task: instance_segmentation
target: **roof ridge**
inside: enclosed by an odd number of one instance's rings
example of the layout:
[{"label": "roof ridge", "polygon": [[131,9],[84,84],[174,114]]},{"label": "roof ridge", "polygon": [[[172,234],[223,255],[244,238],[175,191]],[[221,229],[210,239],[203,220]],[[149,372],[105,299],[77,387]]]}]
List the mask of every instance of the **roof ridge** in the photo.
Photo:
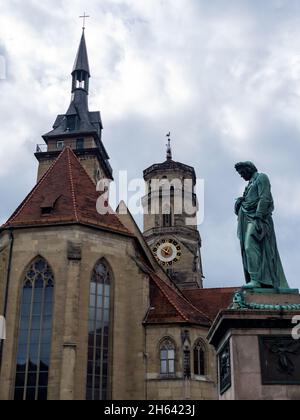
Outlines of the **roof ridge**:
[{"label": "roof ridge", "polygon": [[[96,186],[96,192],[98,192],[97,187],[97,183],[95,187],[95,185],[89,174],[76,155],[70,146],[68,146],[67,149],[69,149],[71,153],[71,154],[76,160],[80,165],[81,169],[82,170],[84,171],[88,178],[90,182],[94,189]],[[109,204],[108,203],[108,208],[111,210],[112,214],[116,216],[120,222],[121,224],[121,222],[116,211],[115,212]]]},{"label": "roof ridge", "polygon": [[[117,214],[110,205],[106,210],[106,214],[102,215],[97,211],[96,204],[99,195],[95,183],[86,170],[72,148],[65,147],[41,178],[34,186],[12,215],[1,228],[5,229],[11,226],[26,225],[44,225],[46,224],[67,221],[92,225],[96,227],[105,228],[116,232],[120,232],[132,236],[128,230],[122,223]],[[47,217],[41,213],[40,202],[47,197],[58,192],[66,198],[62,206],[57,208],[57,213]]]},{"label": "roof ridge", "polygon": [[52,172],[53,169],[59,161],[60,161],[64,154],[65,150],[63,150],[58,157],[51,165],[32,190],[19,206],[16,211],[7,221],[4,225],[5,226],[14,221],[25,207],[31,199],[34,194],[38,191],[42,184],[48,177]]},{"label": "roof ridge", "polygon": [[166,281],[155,274],[156,276],[160,278],[160,280],[164,282],[168,287],[176,292],[179,297],[180,297],[195,310],[202,316],[207,320],[210,322],[212,321],[208,316],[203,313],[205,312],[203,312],[195,306],[194,307],[193,303],[188,300],[186,296],[184,296],[183,292],[180,291],[175,288],[174,288],[166,282]]},{"label": "roof ridge", "polygon": [[[71,191],[73,204],[74,212],[76,220],[76,221],[80,220],[78,218],[77,205],[75,191],[74,186],[72,169],[70,155],[70,150],[72,150],[68,147],[65,149],[67,150],[68,164],[68,168],[69,172],[70,180]],[[74,153],[73,155],[75,156]]]},{"label": "roof ridge", "polygon": [[[161,280],[167,285],[167,283],[163,281],[160,277],[153,273],[151,276],[151,277],[155,282],[157,286],[163,294],[167,299],[170,304],[172,305],[185,321],[188,321],[188,319],[186,315],[182,313],[182,312],[173,301],[167,294],[160,285],[157,281],[156,276]],[[173,289],[174,291],[176,290],[174,289]],[[180,296],[179,293],[178,296]]]},{"label": "roof ridge", "polygon": [[[239,286],[231,286],[233,287],[228,287],[212,288],[208,288],[196,289],[199,291],[206,291],[223,290],[229,290],[242,288]],[[184,292],[190,292],[195,291],[195,289],[185,289]]]},{"label": "roof ridge", "polygon": [[[186,302],[190,304],[191,308],[192,307],[203,316],[208,320],[211,322],[212,320],[199,309],[183,295],[183,299],[187,301]],[[201,290],[200,288],[199,290]]]}]

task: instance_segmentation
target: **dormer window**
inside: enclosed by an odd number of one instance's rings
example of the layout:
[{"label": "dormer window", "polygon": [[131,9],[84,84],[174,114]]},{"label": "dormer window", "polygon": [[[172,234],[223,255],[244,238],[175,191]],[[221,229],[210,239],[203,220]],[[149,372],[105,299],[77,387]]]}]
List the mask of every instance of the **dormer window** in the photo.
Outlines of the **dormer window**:
[{"label": "dormer window", "polygon": [[51,207],[43,207],[42,209],[41,207],[41,212],[42,216],[50,215],[53,211],[53,208]]},{"label": "dormer window", "polygon": [[42,216],[46,216],[50,215],[54,212],[56,204],[60,197],[61,196],[54,195],[56,196],[48,197],[44,198],[44,199],[40,207],[41,209],[41,214]]},{"label": "dormer window", "polygon": [[76,128],[76,119],[77,121],[76,115],[69,115],[67,118],[67,127],[68,131],[74,131]]}]

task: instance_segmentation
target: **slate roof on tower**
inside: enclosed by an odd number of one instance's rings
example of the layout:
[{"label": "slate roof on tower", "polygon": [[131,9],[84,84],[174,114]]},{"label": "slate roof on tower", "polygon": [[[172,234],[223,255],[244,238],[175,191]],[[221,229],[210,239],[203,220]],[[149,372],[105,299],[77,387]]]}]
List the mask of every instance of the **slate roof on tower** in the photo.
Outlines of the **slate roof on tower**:
[{"label": "slate roof on tower", "polygon": [[83,71],[87,72],[90,77],[90,72],[88,56],[85,38],[85,34],[84,31],[83,31],[79,47],[75,61],[73,69],[72,74],[77,71]]},{"label": "slate roof on tower", "polygon": [[95,147],[102,163],[104,171],[109,179],[113,179],[112,169],[109,163],[109,156],[102,142],[102,135],[103,125],[100,112],[89,112],[89,102],[88,104],[90,71],[88,56],[85,38],[85,32],[83,31],[74,66],[71,74],[72,76],[71,102],[66,113],[58,115],[54,123],[51,131],[42,136],[46,144],[52,141],[62,141],[67,138],[81,138],[85,136],[93,137],[95,142]]},{"label": "slate roof on tower", "polygon": [[70,148],[65,148],[50,168],[2,228],[24,226],[38,225],[61,224],[73,222],[86,224],[124,233],[132,236],[115,213],[102,215],[97,212],[96,203],[99,196],[95,185],[83,167],[78,159]]},{"label": "slate roof on tower", "polygon": [[192,167],[179,162],[177,162],[171,159],[167,159],[164,163],[155,164],[144,170],[144,179],[147,180],[151,178],[152,177],[154,177],[155,173],[168,173],[168,171],[175,172],[177,171],[182,173],[185,174],[189,173],[194,181],[195,183],[196,181],[196,174],[194,168]]}]

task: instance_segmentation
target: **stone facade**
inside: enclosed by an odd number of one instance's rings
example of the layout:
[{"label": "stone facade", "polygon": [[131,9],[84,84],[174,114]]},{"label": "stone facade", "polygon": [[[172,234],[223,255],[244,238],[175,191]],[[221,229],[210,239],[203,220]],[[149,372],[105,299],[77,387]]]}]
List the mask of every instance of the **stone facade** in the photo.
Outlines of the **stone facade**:
[{"label": "stone facade", "polygon": [[[144,235],[149,246],[152,250],[158,242],[162,240],[174,239],[178,242],[182,250],[182,255],[179,262],[174,263],[172,267],[168,267],[168,272],[174,282],[182,289],[203,287],[203,274],[201,254],[200,250],[202,245],[201,238],[197,226],[196,213],[190,214],[185,211],[188,205],[192,208],[197,209],[198,205],[197,198],[195,194],[196,176],[193,168],[173,161],[169,159],[164,163],[154,165],[144,171],[144,177],[146,184],[147,195],[143,198],[144,214]],[[164,214],[169,214],[169,222],[165,225]],[[166,190],[163,183],[166,183]]]},{"label": "stone facade", "polygon": [[[67,146],[72,148],[88,174],[95,184],[101,179],[106,178],[105,172],[97,155],[97,150],[93,145],[93,148],[89,150],[89,143],[94,143],[94,140],[91,138],[87,138],[87,143],[85,143],[87,150],[76,150],[76,140],[72,139],[66,142]],[[52,145],[51,149],[49,146],[49,152],[36,153],[36,157],[38,158],[39,162],[37,180],[38,183],[57,158],[60,152]]]},{"label": "stone facade", "polygon": [[[295,360],[299,360],[300,348],[300,343],[292,338],[293,325],[292,320],[295,315],[299,316],[300,311],[245,310],[234,309],[222,311],[215,321],[208,335],[210,344],[214,346],[220,363],[224,347],[229,345],[230,380],[227,387],[222,390],[219,385],[219,400],[300,400],[300,369],[294,364]],[[271,294],[267,295],[259,294],[252,294],[247,297],[251,300],[264,300],[265,304],[284,302],[300,304],[300,294],[289,295]],[[267,345],[266,355],[262,354],[261,340],[272,340],[272,336],[276,340],[289,340],[289,346],[283,345]],[[266,382],[263,366],[267,366],[268,371],[277,378],[277,382]],[[218,367],[219,372],[223,370]]]},{"label": "stone facade", "polygon": [[[110,394],[113,399],[144,399],[144,387],[140,386],[144,381],[145,374],[144,359],[144,332],[142,323],[149,304],[148,279],[138,268],[131,258],[136,252],[132,239],[83,227],[70,227],[16,230],[12,260],[13,266],[8,301],[7,329],[8,335],[5,344],[0,383],[0,399],[5,400],[13,398],[20,303],[20,298],[25,270],[36,256],[43,256],[51,266],[55,277],[55,297],[48,398],[68,400],[77,399],[85,399],[86,385],[89,289],[92,270],[98,260],[104,258],[109,263],[113,276],[113,289],[111,350]],[[70,241],[82,245],[82,259],[78,261],[70,261],[67,257],[68,244]],[[2,291],[6,275],[5,265],[1,264],[0,285]],[[2,236],[1,243],[6,240]]]},{"label": "stone facade", "polygon": [[[207,330],[199,327],[181,327],[169,325],[164,326],[148,326],[146,330],[147,380],[147,399],[152,400],[185,400],[189,399],[196,400],[213,400],[217,399],[217,381],[215,365],[215,353],[212,347],[206,342]],[[176,345],[175,366],[175,373],[174,377],[165,379],[160,373],[160,344],[164,338],[171,338]],[[193,371],[194,360],[193,349],[199,338],[206,344],[206,376],[196,376]],[[184,379],[183,359],[184,357],[182,339],[182,333],[188,330],[190,338],[191,372],[191,378]]]}]

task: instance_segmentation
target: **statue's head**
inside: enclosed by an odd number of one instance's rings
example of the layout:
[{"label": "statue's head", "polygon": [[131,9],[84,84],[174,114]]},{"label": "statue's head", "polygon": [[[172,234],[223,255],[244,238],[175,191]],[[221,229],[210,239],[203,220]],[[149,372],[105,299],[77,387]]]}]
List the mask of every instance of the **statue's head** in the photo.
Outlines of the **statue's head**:
[{"label": "statue's head", "polygon": [[247,181],[251,180],[252,176],[258,171],[256,167],[252,162],[248,161],[244,162],[236,163],[235,168],[242,178],[246,180]]}]

